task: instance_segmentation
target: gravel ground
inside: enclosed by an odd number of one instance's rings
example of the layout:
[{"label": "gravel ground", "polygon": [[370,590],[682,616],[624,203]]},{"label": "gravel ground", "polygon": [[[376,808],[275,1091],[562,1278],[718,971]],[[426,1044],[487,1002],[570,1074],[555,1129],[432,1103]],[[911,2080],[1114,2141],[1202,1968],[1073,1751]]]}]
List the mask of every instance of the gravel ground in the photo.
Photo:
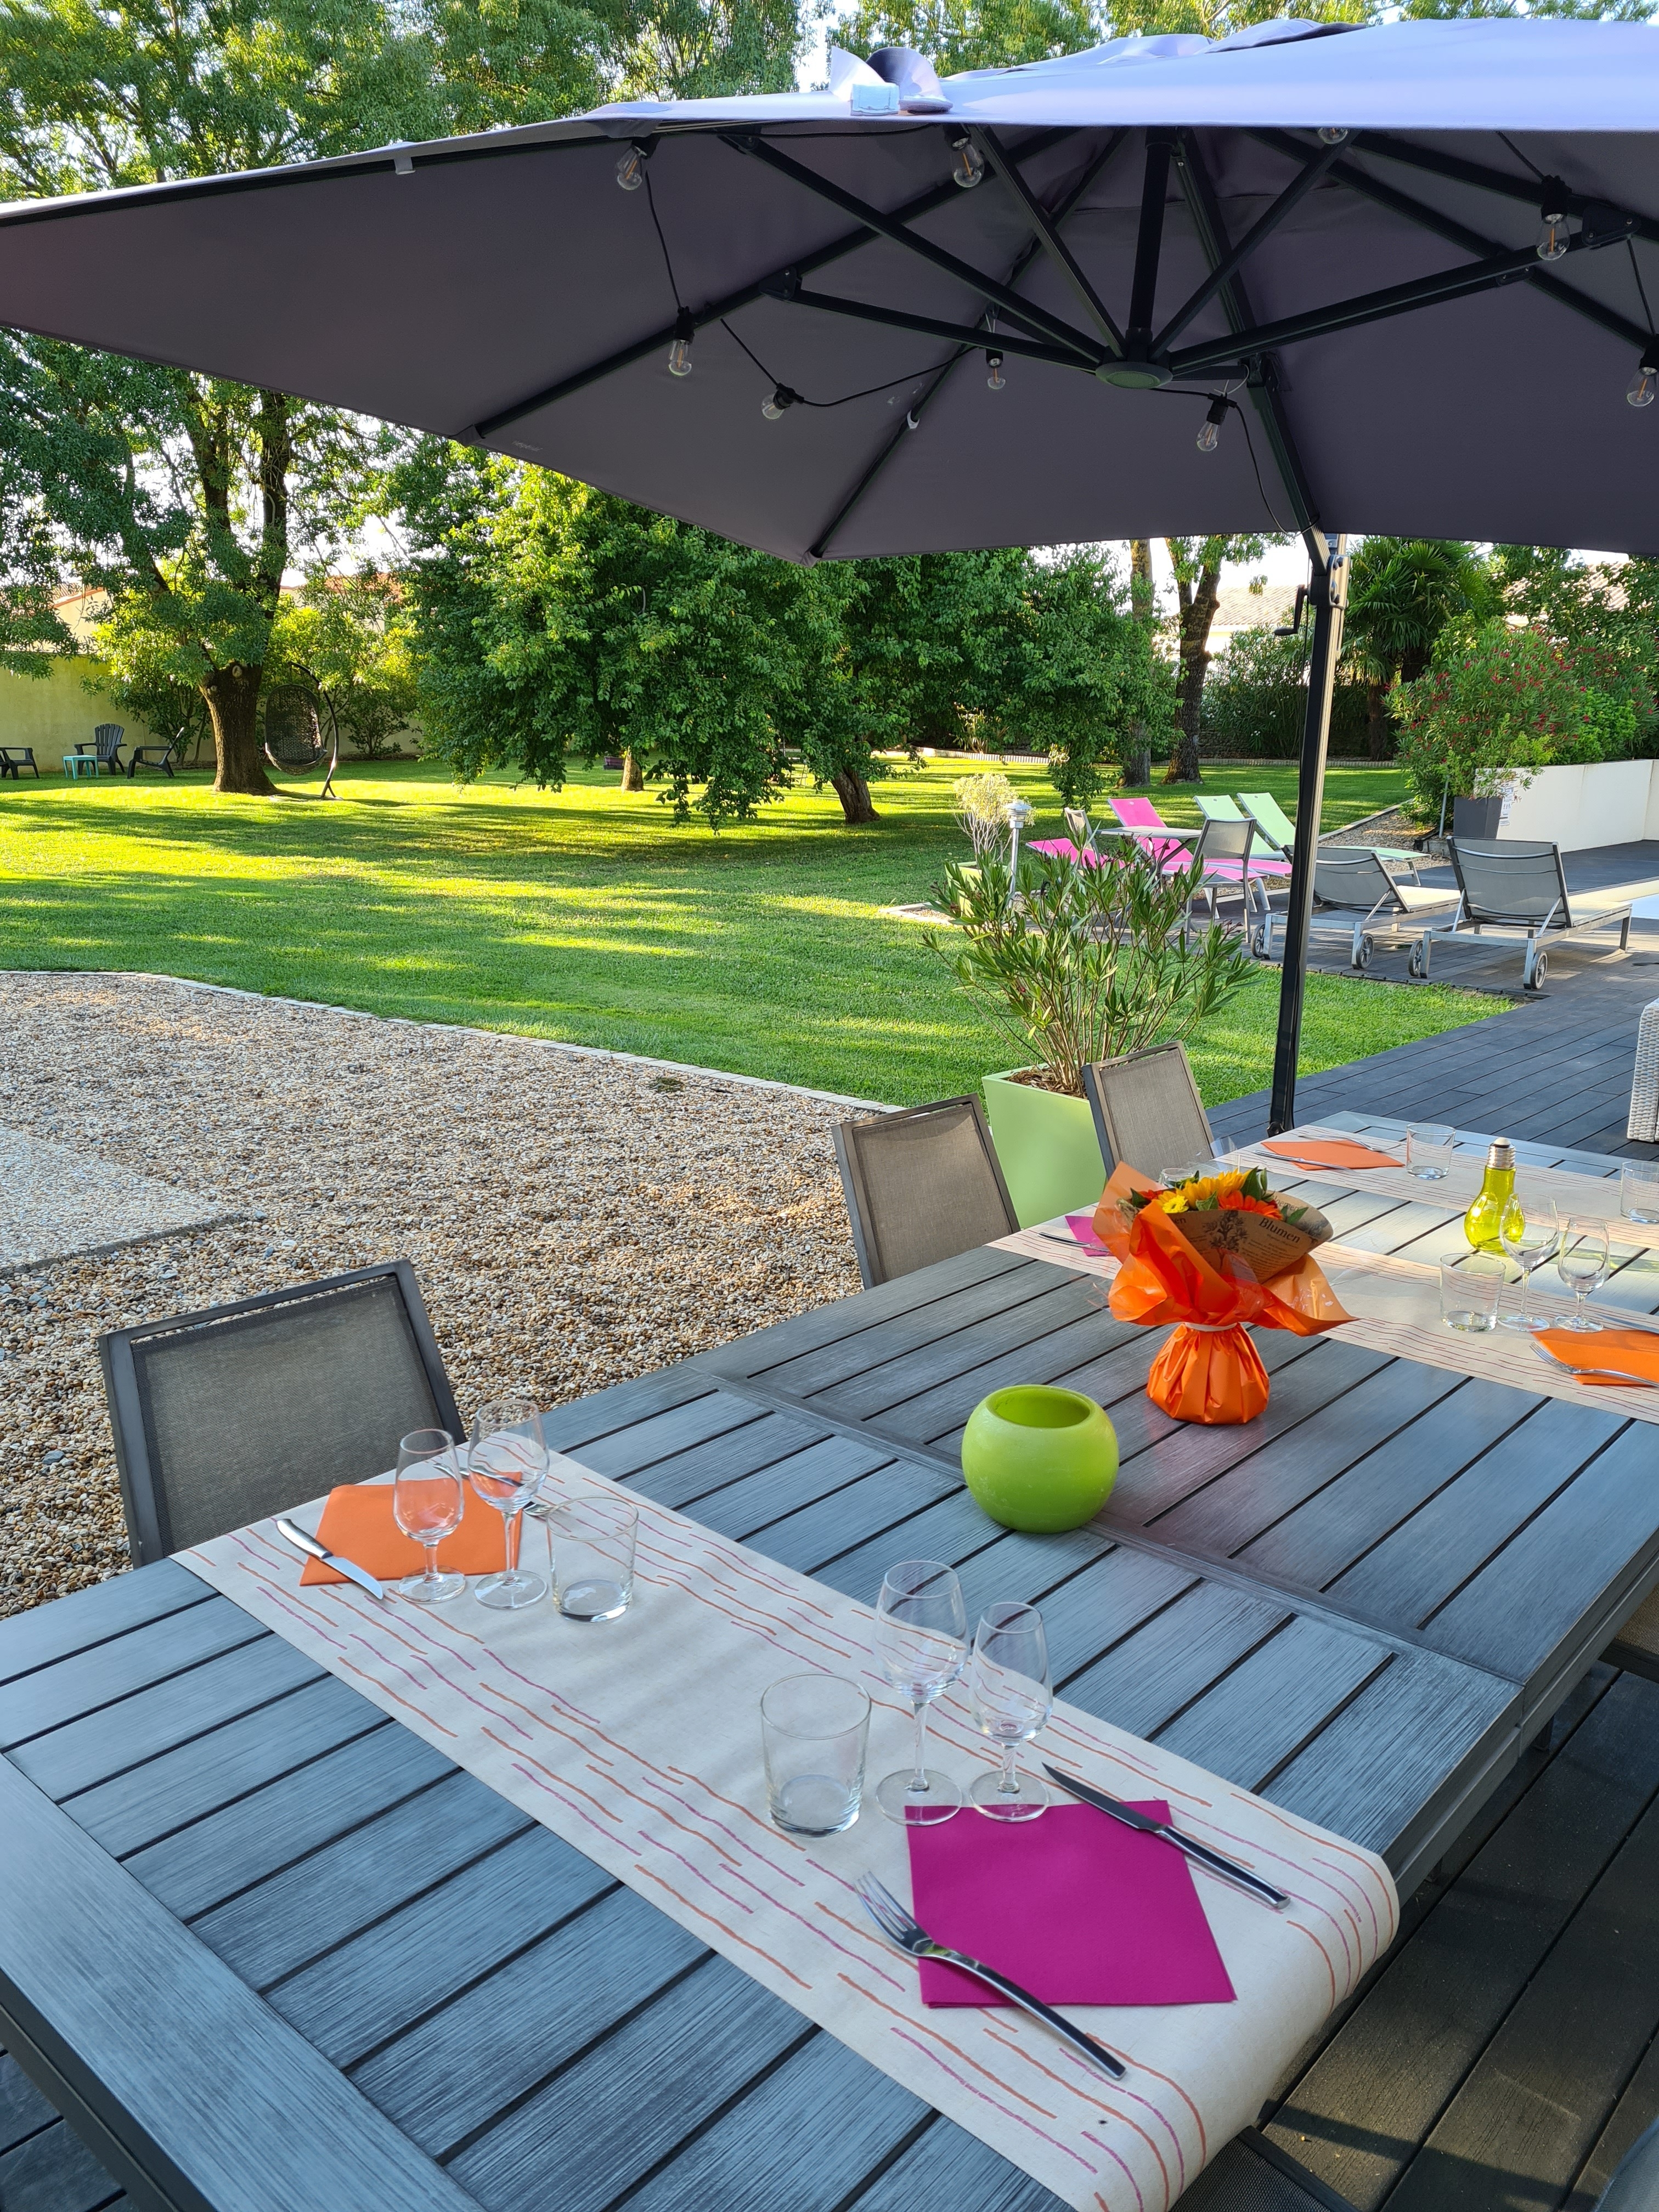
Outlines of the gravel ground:
[{"label": "gravel ground", "polygon": [[72,1139],[90,1121],[128,1133],[126,1163],[194,1194],[204,1215],[242,1212],[246,1218],[6,1273],[0,1281],[0,1616],[103,1579],[127,1565],[122,1510],[94,1340],[100,1332],[406,1255],[414,1263],[460,1407],[500,1388],[525,1387],[550,1406],[657,1368],[859,1288],[830,1133],[846,1109],[812,1097],[556,1052],[529,1042],[219,994],[150,978],[14,973],[0,977],[0,1121],[41,1139]]}]

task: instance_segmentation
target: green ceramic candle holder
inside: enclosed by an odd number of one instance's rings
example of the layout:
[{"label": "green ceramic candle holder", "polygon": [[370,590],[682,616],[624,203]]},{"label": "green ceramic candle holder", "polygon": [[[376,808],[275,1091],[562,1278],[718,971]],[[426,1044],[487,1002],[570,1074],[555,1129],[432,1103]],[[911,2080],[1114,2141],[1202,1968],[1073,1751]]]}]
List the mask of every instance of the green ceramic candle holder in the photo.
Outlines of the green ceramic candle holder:
[{"label": "green ceramic candle holder", "polygon": [[969,1491],[988,1516],[1008,1528],[1030,1533],[1053,1533],[1078,1528],[1097,1513],[1112,1490],[1119,1464],[1116,1433],[1100,1404],[1079,1393],[1048,1385],[1021,1385],[994,1391],[976,1407],[966,1425],[962,1444],[963,1468]]}]

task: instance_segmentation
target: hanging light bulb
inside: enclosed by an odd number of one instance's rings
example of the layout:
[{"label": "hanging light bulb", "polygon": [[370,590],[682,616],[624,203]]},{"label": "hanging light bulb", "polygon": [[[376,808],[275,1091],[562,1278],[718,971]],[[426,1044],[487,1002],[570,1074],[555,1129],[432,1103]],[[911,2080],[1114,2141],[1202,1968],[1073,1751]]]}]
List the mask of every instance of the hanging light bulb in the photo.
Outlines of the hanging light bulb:
[{"label": "hanging light bulb", "polygon": [[791,388],[780,383],[763,403],[761,410],[765,420],[775,421],[780,419],[787,410],[797,402],[800,396]]},{"label": "hanging light bulb", "polygon": [[965,134],[952,143],[957,159],[952,173],[952,182],[963,190],[975,187],[982,181],[985,173],[984,158]]},{"label": "hanging light bulb", "polygon": [[1329,146],[1338,145],[1345,142],[1349,135],[1348,128],[1341,126],[1322,126],[1318,130],[1317,136],[1322,143]]},{"label": "hanging light bulb", "polygon": [[1224,397],[1218,396],[1212,399],[1196,440],[1197,449],[1200,453],[1208,454],[1216,452],[1219,442],[1219,429],[1226,416],[1230,404]]},{"label": "hanging light bulb", "polygon": [[991,392],[999,392],[1006,387],[1006,380],[1003,373],[1003,354],[999,351],[987,351],[986,357],[988,368],[987,386]]},{"label": "hanging light bulb", "polygon": [[692,347],[695,336],[695,325],[690,311],[682,309],[677,319],[673,340],[668,358],[669,374],[678,378],[685,378],[692,373]]},{"label": "hanging light bulb", "polygon": [[1558,260],[1568,252],[1571,242],[1566,202],[1568,195],[1560,179],[1548,177],[1543,180],[1540,200],[1540,219],[1535,247],[1538,258],[1548,262]]},{"label": "hanging light bulb", "polygon": [[1655,340],[1645,350],[1626,392],[1626,403],[1633,408],[1644,408],[1652,404],[1659,390],[1659,340]]},{"label": "hanging light bulb", "polygon": [[631,192],[639,189],[645,181],[645,164],[649,156],[650,149],[636,143],[631,145],[617,162],[616,170],[617,182],[622,190]]}]

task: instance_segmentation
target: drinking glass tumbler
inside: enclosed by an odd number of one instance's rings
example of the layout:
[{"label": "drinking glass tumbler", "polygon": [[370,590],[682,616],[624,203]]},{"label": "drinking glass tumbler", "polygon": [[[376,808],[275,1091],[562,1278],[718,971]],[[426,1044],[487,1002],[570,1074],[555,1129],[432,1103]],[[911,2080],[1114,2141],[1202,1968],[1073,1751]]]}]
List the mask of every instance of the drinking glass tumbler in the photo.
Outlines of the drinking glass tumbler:
[{"label": "drinking glass tumbler", "polygon": [[1018,1745],[1035,1736],[1048,1722],[1053,1700],[1045,1629],[1038,1609],[1025,1604],[1000,1603],[988,1609],[978,1624],[969,1680],[975,1725],[998,1746],[1000,1761],[997,1771],[984,1771],[969,1787],[970,1800],[986,1815],[1005,1820],[1024,1820],[1038,1816],[1050,1802],[1047,1785],[1016,1768]]},{"label": "drinking glass tumbler", "polygon": [[1441,1312],[1443,1322],[1449,1327],[1468,1333],[1486,1333],[1494,1329],[1497,1321],[1499,1295],[1505,1276],[1504,1261],[1496,1255],[1474,1251],[1440,1261]]},{"label": "drinking glass tumbler", "polygon": [[1445,1179],[1453,1162],[1455,1138],[1454,1129],[1448,1125],[1419,1124],[1409,1125],[1407,1134],[1407,1164],[1409,1174],[1424,1181]]},{"label": "drinking glass tumbler", "polygon": [[589,1622],[617,1620],[628,1608],[632,1597],[638,1517],[637,1508],[627,1498],[593,1495],[556,1501],[546,1515],[553,1559],[555,1600],[559,1612],[568,1619]]},{"label": "drinking glass tumbler", "polygon": [[1659,1161],[1625,1161],[1620,1170],[1620,1209],[1623,1218],[1645,1224],[1659,1224]]},{"label": "drinking glass tumbler", "polygon": [[424,1550],[423,1573],[408,1577],[398,1585],[400,1596],[421,1603],[441,1603],[458,1596],[466,1585],[464,1573],[438,1571],[436,1563],[437,1546],[460,1525],[465,1503],[459,1465],[453,1438],[441,1428],[413,1431],[400,1441],[393,1489],[393,1516],[400,1531],[421,1542]]},{"label": "drinking glass tumbler", "polygon": [[547,1449],[541,1438],[538,1413],[530,1397],[514,1393],[481,1407],[473,1423],[468,1455],[468,1475],[476,1494],[503,1515],[505,1571],[480,1582],[475,1594],[481,1602],[495,1609],[517,1609],[545,1596],[548,1586],[542,1577],[517,1567],[520,1515],[540,1489],[547,1471]]},{"label": "drinking glass tumbler", "polygon": [[792,1833],[819,1837],[846,1830],[858,1819],[863,1788],[870,1707],[866,1694],[854,1681],[829,1674],[810,1674],[785,1678],[769,1687],[760,1701],[769,1810],[775,1825]]},{"label": "drinking glass tumbler", "polygon": [[884,1815],[903,1825],[933,1825],[951,1818],[963,1805],[961,1789],[951,1778],[925,1765],[927,1705],[959,1676],[967,1661],[968,1649],[965,1607],[959,1580],[949,1565],[932,1559],[903,1561],[887,1571],[879,1596],[873,1631],[874,1654],[890,1683],[908,1698],[914,1716],[914,1754],[910,1770],[889,1773],[876,1785],[875,1800]]},{"label": "drinking glass tumbler", "polygon": [[1571,1217],[1565,1224],[1556,1259],[1557,1273],[1565,1286],[1575,1293],[1576,1304],[1572,1316],[1558,1319],[1557,1325],[1586,1332],[1597,1330],[1603,1325],[1587,1313],[1587,1296],[1601,1284],[1609,1271],[1611,1257],[1607,1222],[1592,1218]]},{"label": "drinking glass tumbler", "polygon": [[1506,1212],[1500,1224],[1500,1240],[1504,1252],[1522,1271],[1522,1300],[1517,1312],[1500,1315],[1498,1327],[1521,1334],[1546,1324],[1534,1322],[1529,1306],[1530,1284],[1534,1272],[1553,1255],[1559,1241],[1560,1224],[1554,1200],[1532,1199],[1517,1192],[1516,1209]]}]

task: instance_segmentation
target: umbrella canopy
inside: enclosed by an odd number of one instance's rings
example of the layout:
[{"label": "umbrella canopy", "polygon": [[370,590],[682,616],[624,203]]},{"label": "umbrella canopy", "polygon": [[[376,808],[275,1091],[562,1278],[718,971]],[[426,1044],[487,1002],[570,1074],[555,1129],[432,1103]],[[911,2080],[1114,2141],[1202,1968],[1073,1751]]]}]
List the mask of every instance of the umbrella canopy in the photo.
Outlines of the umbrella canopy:
[{"label": "umbrella canopy", "polygon": [[[938,82],[926,64],[892,50],[871,66],[837,56],[830,92],[611,107],[585,118],[250,175],[29,204],[0,212],[0,320],[267,386],[497,448],[794,560],[1182,532],[1341,529],[1644,549],[1659,544],[1659,412],[1626,405],[1659,296],[1659,40],[1643,25],[1478,19],[1350,29],[1285,21],[1213,45],[1192,36],[1121,40],[1083,55]],[[1213,398],[1218,437],[1197,445]]]}]

